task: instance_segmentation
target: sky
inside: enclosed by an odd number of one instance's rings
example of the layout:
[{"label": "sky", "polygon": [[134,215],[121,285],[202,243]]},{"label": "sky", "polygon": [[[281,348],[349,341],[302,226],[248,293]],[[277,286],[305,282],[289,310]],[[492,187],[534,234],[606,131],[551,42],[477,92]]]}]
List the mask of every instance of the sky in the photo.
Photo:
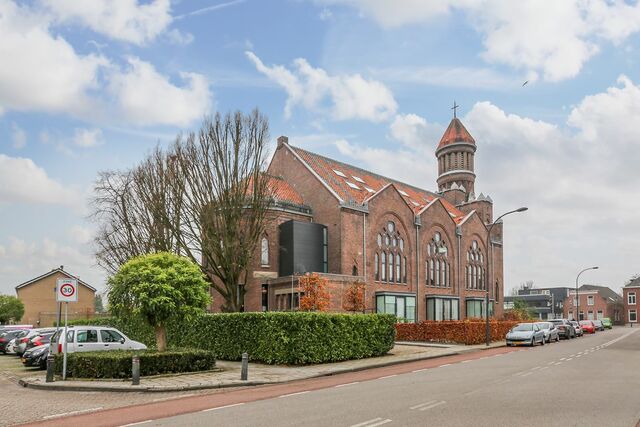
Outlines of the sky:
[{"label": "sky", "polygon": [[197,130],[204,117],[219,112],[261,110],[270,120],[271,148],[279,135],[287,135],[291,144],[430,190],[436,190],[435,148],[452,115],[452,102],[459,104],[458,115],[476,140],[476,192],[492,196],[496,215],[526,205],[529,211],[505,218],[505,292],[531,279],[535,286],[574,286],[576,274],[585,267],[601,267],[582,276],[582,283],[602,284],[618,291],[633,274],[639,273],[640,201],[640,6],[636,1],[566,0],[552,2],[497,0],[158,0],[152,1],[0,0],[0,213],[0,293],[14,294],[14,286],[59,266],[102,290],[107,275],[95,264],[91,242],[96,226],[90,215],[92,187],[99,171],[131,168],[157,145],[166,146],[179,134]]}]

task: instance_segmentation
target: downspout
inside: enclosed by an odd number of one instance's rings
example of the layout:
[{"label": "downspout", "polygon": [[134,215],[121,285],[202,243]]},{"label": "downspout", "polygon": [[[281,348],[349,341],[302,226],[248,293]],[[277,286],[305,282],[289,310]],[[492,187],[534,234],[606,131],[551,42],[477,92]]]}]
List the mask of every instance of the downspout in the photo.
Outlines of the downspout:
[{"label": "downspout", "polygon": [[415,293],[416,297],[415,302],[415,319],[416,323],[419,322],[419,294],[420,282],[419,278],[420,264],[420,257],[419,250],[420,246],[419,239],[419,230],[421,223],[420,217],[416,216],[414,223],[416,228],[416,235],[415,254],[416,252],[415,259],[416,280],[415,289]]},{"label": "downspout", "polygon": [[367,288],[367,273],[366,264],[367,260],[366,249],[366,217],[367,213],[363,212],[363,235],[362,239],[363,253],[363,271],[364,283],[365,283],[363,299],[364,299],[364,310],[366,314]]},{"label": "downspout", "polygon": [[[458,252],[457,257],[457,284],[458,302],[459,306],[458,311],[458,320],[462,319],[461,312],[462,305],[461,296],[461,279],[460,275],[461,269],[461,229],[458,225],[456,228],[456,232],[458,244],[457,251]],[[466,318],[466,312],[465,315]]]}]

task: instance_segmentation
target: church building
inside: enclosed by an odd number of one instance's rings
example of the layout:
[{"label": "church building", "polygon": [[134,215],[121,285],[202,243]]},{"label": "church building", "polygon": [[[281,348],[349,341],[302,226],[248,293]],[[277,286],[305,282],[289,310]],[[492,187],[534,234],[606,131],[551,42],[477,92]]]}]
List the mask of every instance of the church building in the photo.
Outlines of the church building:
[{"label": "church building", "polygon": [[[264,233],[247,276],[244,311],[278,311],[295,310],[299,304],[298,279],[308,273],[316,273],[328,279],[331,298],[331,311],[342,311],[342,299],[346,288],[356,280],[364,281],[366,312],[392,313],[404,321],[453,320],[483,317],[487,308],[491,316],[502,316],[503,274],[502,223],[495,224],[489,240],[488,227],[493,221],[493,203],[490,196],[476,195],[474,165],[476,142],[458,118],[454,117],[435,149],[438,166],[437,191],[433,192],[296,147],[284,136],[279,137],[277,147],[268,169],[275,201]],[[213,311],[220,311],[221,299],[214,293]],[[485,298],[488,291],[490,306],[485,308]]]}]

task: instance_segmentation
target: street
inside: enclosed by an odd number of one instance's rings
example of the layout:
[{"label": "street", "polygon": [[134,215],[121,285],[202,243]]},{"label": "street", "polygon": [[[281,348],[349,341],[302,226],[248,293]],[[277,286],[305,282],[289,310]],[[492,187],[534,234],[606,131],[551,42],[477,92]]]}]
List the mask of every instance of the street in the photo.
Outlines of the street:
[{"label": "street", "polygon": [[369,427],[384,425],[498,426],[533,425],[635,426],[640,418],[640,396],[633,392],[640,382],[640,373],[635,369],[640,343],[640,335],[633,329],[620,327],[615,329],[576,339],[533,348],[503,348],[329,377],[253,389],[235,390],[101,412],[48,421],[45,425],[120,425],[143,422],[145,426],[169,426],[182,425],[197,426],[220,425],[249,426],[261,425],[294,426],[299,425]]}]

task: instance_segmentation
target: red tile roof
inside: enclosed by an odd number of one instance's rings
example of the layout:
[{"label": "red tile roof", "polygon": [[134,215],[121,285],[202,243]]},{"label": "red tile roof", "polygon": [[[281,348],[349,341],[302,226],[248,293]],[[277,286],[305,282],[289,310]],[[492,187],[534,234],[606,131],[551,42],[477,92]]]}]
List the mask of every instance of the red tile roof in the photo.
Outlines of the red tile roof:
[{"label": "red tile roof", "polygon": [[444,133],[438,145],[437,150],[441,149],[447,145],[459,142],[465,142],[470,143],[475,145],[475,140],[470,134],[458,118],[453,118],[448,127]]},{"label": "red tile roof", "polygon": [[[303,160],[337,196],[345,202],[352,201],[362,205],[387,185],[393,184],[400,193],[409,207],[417,213],[439,196],[429,191],[379,175],[369,171],[328,158],[288,144],[286,145]],[[454,220],[464,217],[464,214],[443,198],[439,198]]]},{"label": "red tile roof", "polygon": [[272,189],[274,197],[277,201],[284,202],[288,202],[300,205],[304,205],[304,201],[300,194],[287,182],[283,179],[279,177],[270,176],[268,185]]}]

